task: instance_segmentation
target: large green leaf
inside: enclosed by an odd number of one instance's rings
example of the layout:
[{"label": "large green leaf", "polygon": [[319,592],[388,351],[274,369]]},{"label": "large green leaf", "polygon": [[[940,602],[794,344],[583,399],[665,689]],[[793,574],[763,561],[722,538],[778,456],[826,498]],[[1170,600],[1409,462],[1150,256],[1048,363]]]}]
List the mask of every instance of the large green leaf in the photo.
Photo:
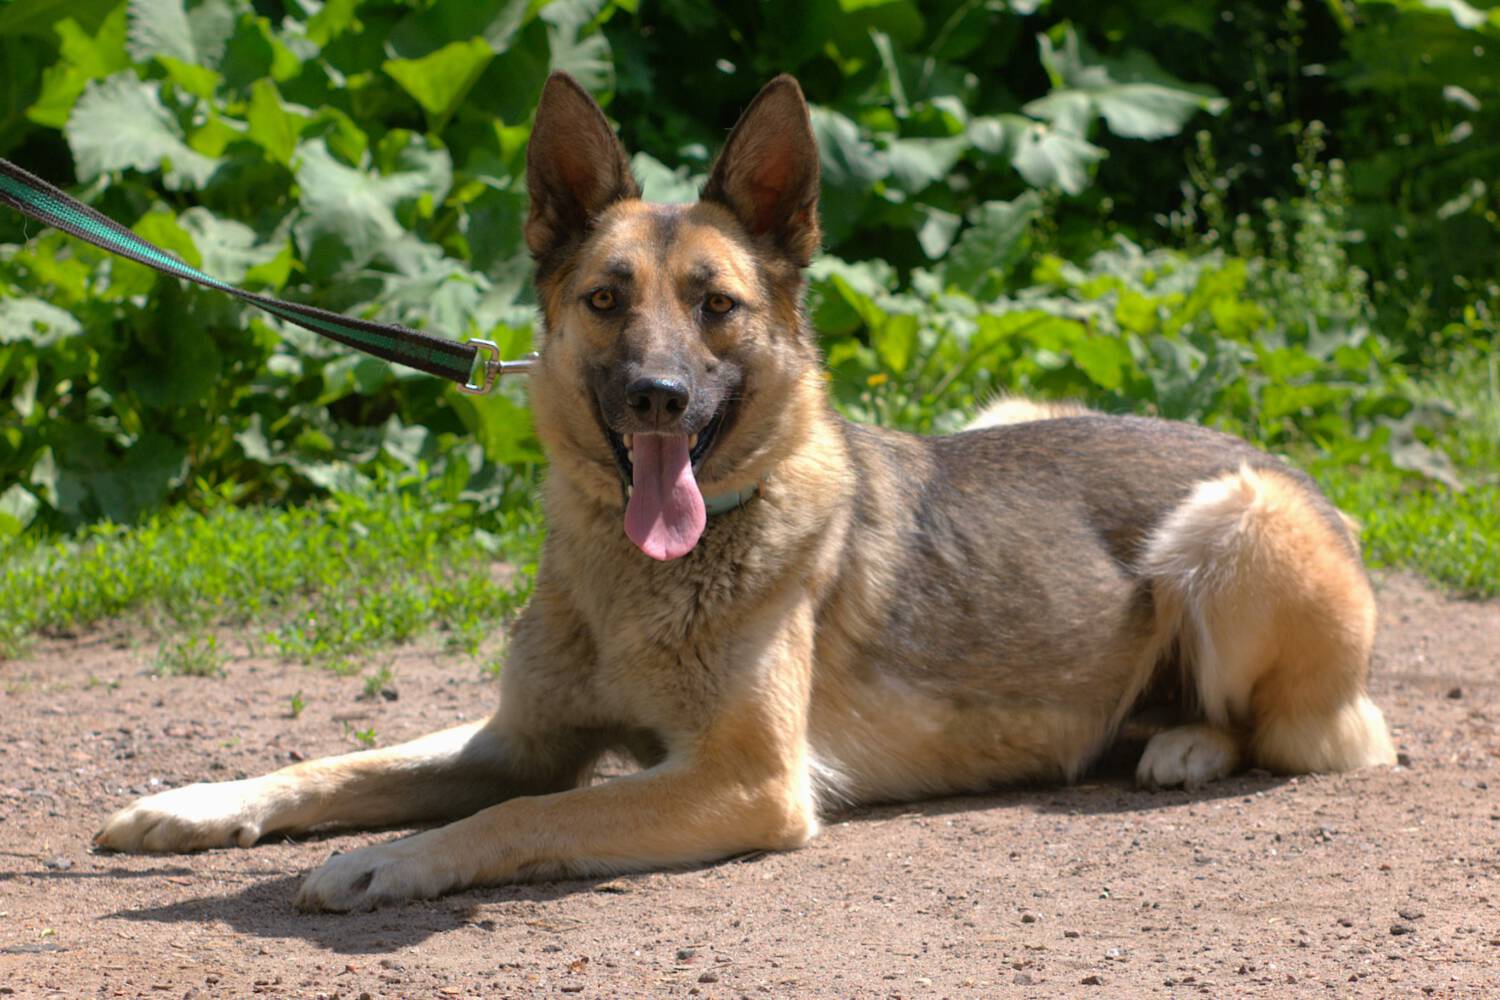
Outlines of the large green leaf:
[{"label": "large green leaf", "polygon": [[252,270],[272,262],[285,251],[286,241],[285,231],[265,242],[259,241],[254,230],[239,222],[223,218],[202,207],[195,207],[182,212],[178,219],[180,226],[191,238],[200,258],[199,266],[207,273],[230,284],[240,284]]},{"label": "large green leaf", "polygon": [[86,183],[117,170],[163,171],[165,184],[174,189],[203,186],[218,165],[218,160],[196,152],[186,144],[176,120],[161,103],[159,83],[143,81],[127,71],[89,84],[74,108],[65,132],[74,157],[78,179]]},{"label": "large green leaf", "polygon": [[993,269],[1006,267],[1033,219],[1041,212],[1041,198],[1033,192],[1028,192],[1010,202],[998,201],[985,202],[973,215],[970,225],[950,252],[942,270],[944,284],[966,291],[976,291]]},{"label": "large green leaf", "polygon": [[13,537],[21,533],[35,518],[42,505],[37,497],[27,490],[19,483],[12,483],[0,496],[0,537]]},{"label": "large green leaf", "polygon": [[120,0],[13,0],[0,9],[0,36],[31,35],[47,41],[52,40],[54,26],[63,19],[72,19],[89,32],[95,31],[103,20],[120,5]]},{"label": "large green leaf", "polygon": [[597,95],[614,88],[614,66],[609,40],[594,25],[613,5],[612,0],[552,0],[540,9],[539,17],[546,23],[552,69],[569,73],[585,88]]},{"label": "large green leaf", "polygon": [[1464,29],[1500,29],[1500,9],[1483,10],[1461,0],[1355,0],[1356,4],[1372,6],[1390,6],[1402,11],[1449,14],[1455,24]]},{"label": "large green leaf", "polygon": [[225,44],[233,33],[238,11],[249,9],[249,4],[241,0],[203,0],[189,10],[182,0],[129,0],[128,50],[135,60],[144,61],[156,56],[170,57],[186,64],[215,69],[224,52]]},{"label": "large green leaf", "polygon": [[631,159],[631,171],[641,186],[643,199],[654,202],[678,204],[695,202],[707,176],[695,173],[685,166],[672,170],[647,153],[637,153]]},{"label": "large green leaf", "polygon": [[1064,102],[1074,110],[1081,124],[1066,127],[1013,114],[976,117],[967,124],[966,135],[975,148],[988,155],[1007,159],[1031,187],[1058,189],[1076,196],[1089,186],[1091,167],[1107,155],[1105,151],[1082,138],[1082,131],[1086,126],[1088,98],[1073,94]]},{"label": "large green leaf", "polygon": [[970,140],[964,136],[941,138],[899,138],[891,141],[885,151],[891,184],[905,191],[915,193],[934,183],[947,179],[955,165],[970,147]]},{"label": "large green leaf", "polygon": [[815,106],[811,110],[812,125],[819,145],[824,184],[836,187],[866,186],[886,177],[890,171],[888,161],[877,154],[872,144],[861,135],[858,125],[848,117],[832,110]]},{"label": "large green leaf", "polygon": [[533,6],[528,0],[467,0],[432,4],[424,10],[407,16],[392,29],[387,42],[399,60],[416,60],[429,55],[456,41],[480,38],[495,53],[506,52],[520,29],[534,13]]},{"label": "large green leaf", "polygon": [[63,127],[77,100],[91,80],[105,77],[128,67],[129,61],[125,51],[125,8],[120,7],[103,20],[92,35],[71,17],[56,23],[60,59],[44,72],[42,94],[26,112],[31,121],[56,128]]},{"label": "large green leaf", "polygon": [[429,54],[416,59],[389,60],[383,64],[384,71],[399,83],[426,111],[430,125],[436,132],[458,107],[494,57],[490,44],[482,37],[453,42]]},{"label": "large green leaf", "polygon": [[1105,151],[1077,136],[1040,123],[1035,123],[1018,136],[1011,155],[1012,163],[1025,180],[1034,187],[1054,187],[1074,196],[1088,187],[1090,167],[1106,155]]},{"label": "large green leaf", "polygon": [[27,343],[38,349],[51,347],[62,339],[75,336],[82,332],[82,326],[73,315],[43,300],[31,297],[0,297],[0,344]]},{"label": "large green leaf", "polygon": [[256,81],[251,89],[251,98],[247,114],[248,137],[263,148],[276,162],[289,166],[300,134],[307,121],[306,117],[293,113],[287,109],[274,82],[266,77]]},{"label": "large green leaf", "polygon": [[1027,114],[1050,121],[1059,129],[1076,137],[1085,136],[1092,121],[1101,116],[1112,133],[1127,138],[1156,139],[1178,134],[1188,119],[1201,110],[1217,116],[1229,103],[1210,88],[1185,84],[1166,73],[1147,55],[1137,52],[1118,59],[1103,59],[1087,47],[1070,24],[1060,28],[1061,48],[1046,34],[1038,36],[1041,60],[1055,86],[1051,93],[1022,107]]},{"label": "large green leaf", "polygon": [[304,142],[298,147],[296,177],[302,196],[303,217],[293,230],[311,275],[320,281],[364,265],[382,253],[389,259],[408,253],[410,236],[396,216],[397,207],[425,196],[437,202],[444,198],[452,179],[451,161],[441,148],[428,146],[413,136],[398,155],[397,168],[386,175],[352,167],[338,161],[320,138]]}]

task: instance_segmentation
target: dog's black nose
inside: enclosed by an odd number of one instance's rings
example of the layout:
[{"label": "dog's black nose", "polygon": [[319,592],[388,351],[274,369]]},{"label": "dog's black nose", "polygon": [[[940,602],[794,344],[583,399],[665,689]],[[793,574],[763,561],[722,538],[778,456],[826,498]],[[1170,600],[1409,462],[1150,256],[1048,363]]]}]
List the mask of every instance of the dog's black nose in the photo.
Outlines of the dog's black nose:
[{"label": "dog's black nose", "polygon": [[644,377],[636,380],[627,387],[626,396],[627,404],[637,417],[654,426],[677,420],[686,410],[689,400],[688,388],[679,381],[671,379]]}]

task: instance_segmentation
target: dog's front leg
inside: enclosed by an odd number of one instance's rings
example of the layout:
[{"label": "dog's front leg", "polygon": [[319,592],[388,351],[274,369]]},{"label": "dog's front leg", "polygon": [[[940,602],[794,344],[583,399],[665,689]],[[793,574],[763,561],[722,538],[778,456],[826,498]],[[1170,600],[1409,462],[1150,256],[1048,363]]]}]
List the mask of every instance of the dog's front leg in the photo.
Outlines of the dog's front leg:
[{"label": "dog's front leg", "polygon": [[667,758],[650,769],[600,784],[504,802],[447,826],[332,858],[308,877],[296,901],[302,909],[349,910],[539,876],[580,876],[692,864],[755,849],[789,849],[805,843],[818,829],[807,764],[806,722],[811,676],[813,616],[810,608],[782,609],[744,630],[727,654],[731,667],[720,674],[724,694],[681,731],[669,735]]},{"label": "dog's front leg", "polygon": [[542,754],[527,754],[494,718],[488,722],[460,725],[396,746],[304,762],[258,777],[226,782],[193,784],[148,796],[113,814],[95,836],[97,846],[118,851],[175,852],[229,846],[248,847],[270,833],[295,833],[322,826],[363,827],[396,825],[462,816],[508,797],[565,787],[576,782],[583,758],[576,752],[542,761]]},{"label": "dog's front leg", "polygon": [[301,909],[347,911],[537,876],[579,876],[691,864],[756,849],[786,849],[802,845],[817,829],[811,807],[799,802],[789,782],[753,788],[732,775],[670,761],[652,770],[594,786],[551,795],[511,800],[449,825],[406,838],[333,857],[307,878],[296,900]]}]

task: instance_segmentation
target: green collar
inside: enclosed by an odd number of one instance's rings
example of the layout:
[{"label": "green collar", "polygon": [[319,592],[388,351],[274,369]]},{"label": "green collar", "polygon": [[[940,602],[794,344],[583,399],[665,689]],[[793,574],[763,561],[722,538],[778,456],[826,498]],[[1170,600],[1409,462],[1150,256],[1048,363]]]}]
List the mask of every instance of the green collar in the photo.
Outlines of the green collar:
[{"label": "green collar", "polygon": [[740,491],[704,498],[707,515],[715,516],[724,514],[744,506],[759,495],[761,484],[757,482],[749,487]]}]

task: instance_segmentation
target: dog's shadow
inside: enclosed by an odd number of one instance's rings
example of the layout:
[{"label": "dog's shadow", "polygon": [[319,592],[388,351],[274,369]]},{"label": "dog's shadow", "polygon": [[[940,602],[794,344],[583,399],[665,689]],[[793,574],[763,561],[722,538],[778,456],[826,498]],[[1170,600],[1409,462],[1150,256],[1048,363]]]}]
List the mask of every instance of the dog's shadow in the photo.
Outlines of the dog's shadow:
[{"label": "dog's shadow", "polygon": [[[345,913],[301,913],[292,905],[306,873],[279,873],[256,878],[228,894],[199,896],[154,906],[126,909],[103,915],[107,919],[157,923],[228,926],[239,934],[258,939],[301,939],[326,950],[343,955],[378,955],[396,952],[420,943],[434,935],[469,926],[490,930],[501,916],[487,908],[507,902],[545,904],[576,894],[610,890],[613,879],[600,878],[492,887],[442,899],[398,904],[372,911]],[[529,921],[545,927],[546,920]]]},{"label": "dog's shadow", "polygon": [[[467,926],[493,927],[494,918],[507,919],[490,907],[511,903],[545,905],[581,893],[629,891],[630,876],[551,881],[485,888],[431,902],[417,902],[369,912],[342,914],[304,914],[291,906],[305,874],[265,873],[233,892],[114,912],[107,918],[158,923],[222,924],[250,937],[266,939],[299,938],[330,951],[348,955],[388,954],[419,943],[432,936]],[[1098,763],[1081,782],[1071,785],[1013,786],[990,793],[849,809],[828,817],[832,822],[858,824],[912,815],[937,818],[1001,810],[1024,810],[1055,815],[1096,816],[1149,811],[1265,793],[1286,783],[1288,779],[1261,772],[1242,773],[1192,791],[1136,788],[1131,774],[1138,751],[1124,747]],[[545,910],[528,914],[544,926]],[[754,854],[737,859],[739,863],[754,862],[762,855]]]},{"label": "dog's shadow", "polygon": [[1010,785],[987,792],[914,802],[903,802],[856,808],[830,818],[837,822],[881,821],[899,816],[916,814],[933,818],[995,810],[1020,810],[1054,815],[1097,816],[1152,812],[1197,803],[1208,803],[1263,794],[1286,784],[1292,779],[1258,770],[1238,773],[1196,789],[1140,787],[1134,780],[1134,766],[1139,754],[1123,753],[1117,761],[1114,754],[1097,764],[1074,784],[1034,784]]}]

